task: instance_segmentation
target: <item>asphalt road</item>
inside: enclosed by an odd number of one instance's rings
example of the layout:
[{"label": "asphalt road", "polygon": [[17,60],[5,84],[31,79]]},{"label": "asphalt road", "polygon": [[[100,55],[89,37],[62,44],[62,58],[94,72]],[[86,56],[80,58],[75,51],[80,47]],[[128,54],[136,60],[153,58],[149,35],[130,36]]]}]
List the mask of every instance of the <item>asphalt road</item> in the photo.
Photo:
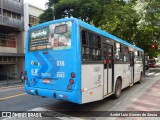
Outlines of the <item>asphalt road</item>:
[{"label": "asphalt road", "polygon": [[[30,111],[28,110],[35,111],[59,111],[57,114],[59,114],[57,118],[56,116],[57,120],[61,114],[63,117],[63,114],[67,116],[68,115],[69,117],[78,116],[78,118],[83,117],[83,119],[104,119],[105,115],[104,111],[126,111],[129,106],[133,103],[148,89],[159,80],[160,76],[160,69],[158,68],[154,68],[149,70],[146,74],[146,76],[141,84],[135,84],[131,87],[129,87],[123,90],[122,93],[121,97],[118,99],[114,99],[111,97],[109,97],[103,100],[95,102],[85,104],[81,105],[76,104],[64,101],[61,101],[49,98],[41,98],[43,97],[29,95],[24,92],[24,90],[23,86],[21,87],[10,88],[4,89],[0,89],[0,111]],[[72,111],[74,110],[77,112],[61,112],[60,111]],[[98,115],[95,115],[96,117],[93,117],[96,112],[93,111],[97,111]],[[100,117],[97,116],[102,116]]]}]

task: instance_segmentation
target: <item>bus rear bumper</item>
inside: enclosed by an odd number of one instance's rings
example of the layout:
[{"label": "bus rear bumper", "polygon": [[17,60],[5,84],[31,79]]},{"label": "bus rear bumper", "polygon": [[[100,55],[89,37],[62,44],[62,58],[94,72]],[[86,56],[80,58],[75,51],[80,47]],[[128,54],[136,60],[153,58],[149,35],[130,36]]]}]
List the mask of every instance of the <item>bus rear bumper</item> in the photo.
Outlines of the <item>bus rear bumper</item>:
[{"label": "bus rear bumper", "polygon": [[59,91],[46,89],[39,88],[29,87],[26,85],[25,84],[25,89],[26,93],[33,95],[41,96],[44,97],[53,98],[61,100],[64,100],[80,104],[82,104],[81,97],[81,92],[78,90],[70,92]]}]

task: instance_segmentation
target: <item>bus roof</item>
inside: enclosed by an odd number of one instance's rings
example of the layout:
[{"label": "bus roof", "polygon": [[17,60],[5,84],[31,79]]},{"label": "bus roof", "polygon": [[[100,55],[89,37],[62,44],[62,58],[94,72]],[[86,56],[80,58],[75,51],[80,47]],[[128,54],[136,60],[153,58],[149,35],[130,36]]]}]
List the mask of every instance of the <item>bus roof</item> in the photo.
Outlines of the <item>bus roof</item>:
[{"label": "bus roof", "polygon": [[144,50],[140,48],[125,41],[111,34],[110,34],[107,32],[93,26],[87,23],[82,21],[82,20],[75,18],[66,18],[64,19],[60,19],[52,21],[47,22],[34,26],[29,29],[29,31],[33,29],[39,28],[45,26],[55,23],[69,21],[73,20],[75,21],[81,26],[87,29],[93,31],[97,31],[95,32],[101,35],[116,41],[123,44],[133,48],[139,51],[144,52]]}]

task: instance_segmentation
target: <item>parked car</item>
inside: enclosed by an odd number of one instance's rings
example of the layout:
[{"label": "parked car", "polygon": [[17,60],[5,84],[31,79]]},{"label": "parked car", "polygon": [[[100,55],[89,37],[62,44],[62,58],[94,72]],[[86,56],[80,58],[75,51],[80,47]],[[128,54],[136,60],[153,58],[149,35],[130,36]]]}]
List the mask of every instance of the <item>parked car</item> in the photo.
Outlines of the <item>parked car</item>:
[{"label": "parked car", "polygon": [[156,64],[156,60],[154,59],[149,59],[149,68],[154,68],[159,66]]}]

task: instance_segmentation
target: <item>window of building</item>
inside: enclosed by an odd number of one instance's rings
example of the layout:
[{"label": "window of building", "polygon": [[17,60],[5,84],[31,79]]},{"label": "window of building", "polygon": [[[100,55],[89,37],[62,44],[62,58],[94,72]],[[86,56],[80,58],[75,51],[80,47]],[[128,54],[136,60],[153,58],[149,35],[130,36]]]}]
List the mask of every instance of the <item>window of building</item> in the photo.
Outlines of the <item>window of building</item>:
[{"label": "window of building", "polygon": [[0,47],[9,47],[16,48],[16,38],[14,34],[12,35],[4,34],[0,34]]},{"label": "window of building", "polygon": [[100,36],[92,32],[90,32],[86,30],[82,30],[81,33],[82,49],[81,48],[82,52],[82,60],[85,61],[98,61],[102,60],[101,53],[101,40]]},{"label": "window of building", "polygon": [[7,17],[11,17],[12,12],[11,11],[7,11]]},{"label": "window of building", "polygon": [[22,2],[22,0],[21,0],[15,0],[13,1]]},{"label": "window of building", "polygon": [[37,25],[39,22],[39,18],[31,15],[29,15],[29,23],[31,23],[33,25]]},{"label": "window of building", "polygon": [[3,59],[1,55],[0,57],[0,61],[3,61]]},{"label": "window of building", "polygon": [[17,19],[21,20],[21,15],[19,14],[17,14]]},{"label": "window of building", "polygon": [[12,18],[16,18],[15,19],[17,18],[17,14],[12,12]]},{"label": "window of building", "polygon": [[5,10],[3,10],[3,16],[7,16],[7,11]]},{"label": "window of building", "polygon": [[3,61],[8,61],[8,57],[7,56],[3,56]]}]

